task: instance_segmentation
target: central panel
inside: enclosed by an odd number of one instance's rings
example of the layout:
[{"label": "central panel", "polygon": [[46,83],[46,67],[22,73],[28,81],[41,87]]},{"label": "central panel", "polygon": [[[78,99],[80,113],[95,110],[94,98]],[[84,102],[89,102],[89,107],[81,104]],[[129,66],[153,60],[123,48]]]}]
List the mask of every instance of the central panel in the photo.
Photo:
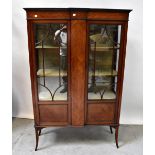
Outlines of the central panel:
[{"label": "central panel", "polygon": [[85,64],[86,38],[86,22],[85,20],[81,20],[73,19],[75,20],[71,20],[71,62],[71,83],[72,101],[72,125],[75,126],[83,126],[85,118],[84,117],[85,111],[84,107],[85,107],[84,101],[85,91],[85,74],[86,70],[85,68]]}]

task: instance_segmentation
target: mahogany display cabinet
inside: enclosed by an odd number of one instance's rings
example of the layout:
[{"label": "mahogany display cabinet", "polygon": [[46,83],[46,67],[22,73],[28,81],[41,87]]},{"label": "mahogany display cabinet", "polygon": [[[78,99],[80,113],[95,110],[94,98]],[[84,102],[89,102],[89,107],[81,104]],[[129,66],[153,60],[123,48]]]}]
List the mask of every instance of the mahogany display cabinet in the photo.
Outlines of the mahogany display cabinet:
[{"label": "mahogany display cabinet", "polygon": [[36,136],[36,146],[35,150],[37,150],[39,137],[43,128],[54,126],[64,126],[83,127],[86,125],[105,125],[110,127],[111,134],[114,127],[115,131],[115,138],[117,148],[118,146],[118,134],[121,103],[123,83],[127,37],[128,19],[130,10],[112,9],[99,9],[77,8],[25,8],[27,16],[28,46],[29,46],[29,58],[31,82],[34,117],[34,124]]}]

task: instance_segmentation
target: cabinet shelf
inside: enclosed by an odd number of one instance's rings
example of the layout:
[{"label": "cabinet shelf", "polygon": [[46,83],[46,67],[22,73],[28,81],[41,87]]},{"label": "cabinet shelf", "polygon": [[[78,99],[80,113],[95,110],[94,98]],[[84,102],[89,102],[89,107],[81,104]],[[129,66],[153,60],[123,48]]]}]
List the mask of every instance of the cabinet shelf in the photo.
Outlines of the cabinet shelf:
[{"label": "cabinet shelf", "polygon": [[[59,49],[59,46],[55,46],[45,45],[44,44],[43,49]],[[35,47],[37,49],[42,49],[42,46],[40,45]]]},{"label": "cabinet shelf", "polygon": [[[113,72],[109,71],[100,71],[96,70],[95,75],[96,76],[117,76],[117,71],[115,70],[111,71]],[[55,77],[59,76],[59,70],[57,69],[45,69],[45,76],[47,77]],[[37,72],[37,76],[42,77],[44,76],[44,74],[43,69],[39,69]],[[67,76],[67,72],[61,72],[61,76]],[[89,72],[89,76],[93,76],[94,75],[93,72]]]},{"label": "cabinet shelf", "polygon": [[116,50],[117,49],[121,49],[118,47],[106,47],[100,46],[96,46],[96,48],[93,47],[95,46],[91,46],[91,49],[93,52],[95,48],[95,51],[99,52],[100,51],[107,51],[115,49]]},{"label": "cabinet shelf", "polygon": [[[45,76],[48,77],[55,77],[59,76],[59,70],[54,68],[52,69],[45,69]],[[43,69],[39,69],[37,72],[37,76],[41,76],[40,77],[44,76],[44,74]],[[67,76],[67,72],[63,72],[63,74],[61,71],[61,75],[66,76]]]},{"label": "cabinet shelf", "polygon": [[[95,49],[97,51],[107,51],[115,49],[121,49],[118,47],[109,47],[97,46]],[[44,49],[58,49],[61,47],[57,46],[44,45],[43,48]],[[42,49],[42,46],[40,45],[38,46],[34,47],[37,49]],[[94,50],[94,47],[92,45],[91,50]]]}]

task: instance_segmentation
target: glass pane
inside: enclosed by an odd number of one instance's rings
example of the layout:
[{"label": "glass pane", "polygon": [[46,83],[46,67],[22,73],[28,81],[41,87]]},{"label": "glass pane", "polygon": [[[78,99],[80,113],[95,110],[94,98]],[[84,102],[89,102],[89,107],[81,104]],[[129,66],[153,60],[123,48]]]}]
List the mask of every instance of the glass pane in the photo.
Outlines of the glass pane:
[{"label": "glass pane", "polygon": [[52,101],[59,100],[67,100],[68,87],[67,70],[67,25],[63,24],[35,24],[35,47],[37,63],[36,65],[37,67],[37,71],[38,91],[38,96],[39,100],[48,100]]},{"label": "glass pane", "polygon": [[119,58],[120,40],[121,26],[119,25],[110,25],[94,24],[90,24],[89,27],[89,46],[88,71],[88,100],[93,100],[112,99],[116,99],[117,83],[118,60]]}]

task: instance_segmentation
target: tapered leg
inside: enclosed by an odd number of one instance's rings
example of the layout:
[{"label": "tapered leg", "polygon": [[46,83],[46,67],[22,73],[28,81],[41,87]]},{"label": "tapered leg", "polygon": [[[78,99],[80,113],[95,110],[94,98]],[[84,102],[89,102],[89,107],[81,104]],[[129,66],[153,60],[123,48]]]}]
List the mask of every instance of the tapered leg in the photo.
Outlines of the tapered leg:
[{"label": "tapered leg", "polygon": [[110,129],[112,135],[113,134],[112,127],[110,125]]},{"label": "tapered leg", "polygon": [[38,128],[35,127],[36,140],[36,144],[35,151],[37,151],[38,143],[39,137]]},{"label": "tapered leg", "polygon": [[119,148],[118,143],[118,131],[119,127],[116,127],[115,130],[115,137],[116,147]]},{"label": "tapered leg", "polygon": [[42,128],[40,128],[39,131],[39,135],[40,137],[41,133]]}]

